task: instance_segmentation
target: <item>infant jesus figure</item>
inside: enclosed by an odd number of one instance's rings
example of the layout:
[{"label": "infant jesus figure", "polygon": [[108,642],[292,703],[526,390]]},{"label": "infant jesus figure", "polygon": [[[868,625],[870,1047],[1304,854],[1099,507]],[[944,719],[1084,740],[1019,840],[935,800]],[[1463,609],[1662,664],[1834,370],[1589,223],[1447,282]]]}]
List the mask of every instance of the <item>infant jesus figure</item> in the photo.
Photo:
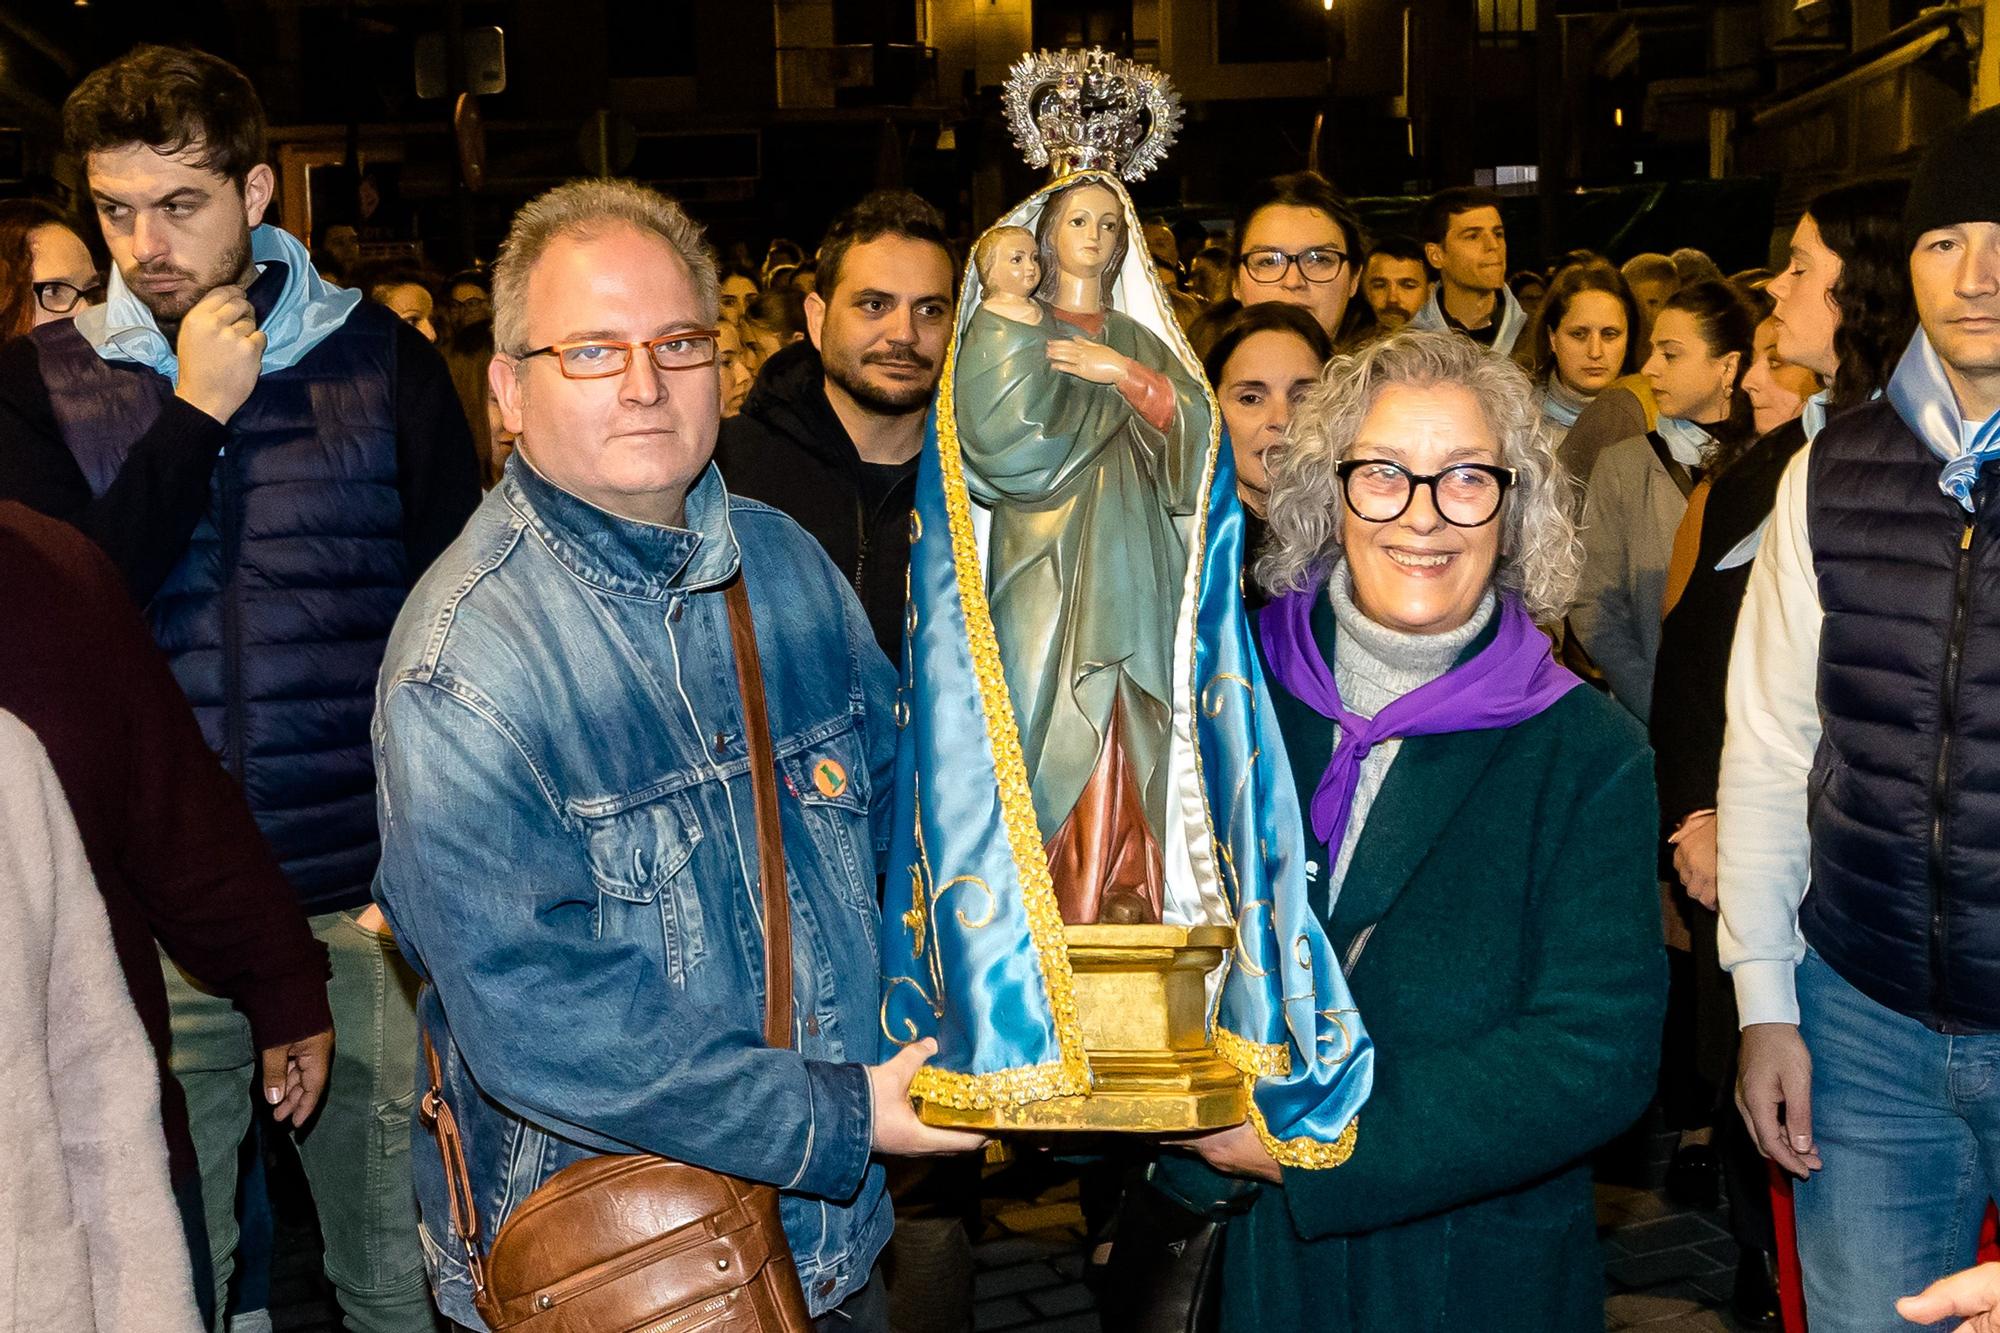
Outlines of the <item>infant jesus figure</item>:
[{"label": "infant jesus figure", "polygon": [[1046,318],[1033,296],[1040,285],[1042,277],[1036,238],[1027,228],[1018,226],[998,226],[983,234],[975,246],[974,258],[983,289],[981,300],[983,307],[995,314],[1024,325],[1040,325]]}]

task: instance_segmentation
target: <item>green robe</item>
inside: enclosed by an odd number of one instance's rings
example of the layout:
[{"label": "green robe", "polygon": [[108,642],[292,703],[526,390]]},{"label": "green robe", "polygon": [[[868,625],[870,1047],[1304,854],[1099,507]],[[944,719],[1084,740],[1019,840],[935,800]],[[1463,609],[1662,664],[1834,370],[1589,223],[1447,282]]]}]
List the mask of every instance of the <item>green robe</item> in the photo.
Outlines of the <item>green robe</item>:
[{"label": "green robe", "polygon": [[1124,314],[1110,310],[1098,341],[1167,376],[1175,392],[1175,413],[1164,433],[1143,420],[1116,387],[1096,384],[1051,368],[1045,350],[1050,339],[1091,336],[1046,309],[1043,323],[1029,327],[977,308],[960,336],[954,373],[958,434],[969,494],[992,511],[987,566],[987,593],[1043,838],[1052,838],[1073,807],[1096,760],[1115,704],[1123,700],[1124,744],[1157,836],[1163,832],[1172,710],[1174,634],[1188,558],[1185,517],[1198,509],[1212,422],[1203,389],[1159,338]]},{"label": "green robe", "polygon": [[[1362,927],[1378,922],[1349,980],[1377,1051],[1376,1079],[1349,1162],[1333,1170],[1284,1170],[1282,1187],[1218,1175],[1194,1158],[1170,1153],[1156,1168],[1156,1181],[1186,1203],[1232,1216],[1224,1239],[1224,1333],[1592,1333],[1603,1328],[1603,1284],[1588,1156],[1641,1114],[1655,1085],[1666,976],[1654,872],[1655,810],[1650,752],[1629,716],[1593,689],[1575,688],[1540,715],[1509,729],[1411,737],[1404,742],[1367,817],[1327,930],[1342,957]],[[1332,747],[1332,724],[1273,684],[1273,706],[1305,804]],[[1323,651],[1332,648],[1336,626],[1322,598],[1313,625]]]}]

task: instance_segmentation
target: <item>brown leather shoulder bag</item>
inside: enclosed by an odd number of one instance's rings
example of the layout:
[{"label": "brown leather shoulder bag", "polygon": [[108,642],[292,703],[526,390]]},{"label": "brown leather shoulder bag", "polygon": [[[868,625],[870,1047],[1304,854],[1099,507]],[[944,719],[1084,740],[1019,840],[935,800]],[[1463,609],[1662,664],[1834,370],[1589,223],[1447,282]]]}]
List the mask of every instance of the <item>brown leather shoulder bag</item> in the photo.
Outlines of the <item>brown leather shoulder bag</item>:
[{"label": "brown leather shoulder bag", "polygon": [[[465,1246],[476,1308],[494,1333],[807,1333],[813,1326],[779,1216],[779,1192],[770,1186],[650,1155],[599,1156],[576,1162],[552,1176],[513,1211],[482,1257],[479,1221],[456,1120],[442,1095],[439,1059],[426,1033],[424,1047],[431,1085],[421,1104],[422,1117],[436,1134],[445,1166],[454,1229]],[[740,575],[725,591],[745,723],[758,836],[758,857],[765,920],[766,1042],[774,1048],[791,1044],[792,964],[788,900],[768,716],[748,598]]]}]

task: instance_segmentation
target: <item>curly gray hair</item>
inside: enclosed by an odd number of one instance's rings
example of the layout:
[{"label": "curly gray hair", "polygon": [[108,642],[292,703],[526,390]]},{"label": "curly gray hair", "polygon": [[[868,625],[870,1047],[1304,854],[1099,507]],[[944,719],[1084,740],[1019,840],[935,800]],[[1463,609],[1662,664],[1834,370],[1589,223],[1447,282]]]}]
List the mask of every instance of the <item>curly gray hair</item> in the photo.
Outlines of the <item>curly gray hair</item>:
[{"label": "curly gray hair", "polygon": [[1494,580],[1500,590],[1516,593],[1536,621],[1549,624],[1565,614],[1581,567],[1581,549],[1572,515],[1574,485],[1556,458],[1555,442],[1543,426],[1531,383],[1518,367],[1457,333],[1406,329],[1333,359],[1295,413],[1272,468],[1268,542],[1255,570],[1259,582],[1273,594],[1296,590],[1339,561],[1345,506],[1334,465],[1346,457],[1381,392],[1392,386],[1460,385],[1474,394],[1499,444],[1501,464],[1516,470],[1516,480],[1502,508],[1500,552]]}]

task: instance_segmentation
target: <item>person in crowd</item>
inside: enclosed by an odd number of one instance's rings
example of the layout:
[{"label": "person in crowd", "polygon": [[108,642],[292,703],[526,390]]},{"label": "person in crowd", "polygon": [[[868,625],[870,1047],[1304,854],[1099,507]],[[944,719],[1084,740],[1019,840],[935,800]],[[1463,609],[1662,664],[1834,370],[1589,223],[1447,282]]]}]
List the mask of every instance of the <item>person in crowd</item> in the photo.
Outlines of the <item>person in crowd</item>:
[{"label": "person in crowd", "polygon": [[494,350],[491,320],[459,327],[447,339],[442,348],[453,385],[470,427],[478,459],[482,490],[489,490],[497,485],[514,440],[501,419],[488,373]]},{"label": "person in crowd", "polygon": [[1918,324],[1901,219],[1910,182],[1894,177],[1860,181],[1828,190],[1811,201],[1793,232],[1785,267],[1765,289],[1775,302],[1776,356],[1819,375],[1827,387],[1807,402],[1803,418],[1808,439],[1815,437],[1830,413],[1854,407],[1883,393]]},{"label": "person in crowd", "polygon": [[722,270],[719,292],[719,319],[727,323],[736,323],[743,318],[747,306],[761,291],[756,275],[746,268],[730,265]]},{"label": "person in crowd", "polygon": [[4,1326],[19,1331],[139,1329],[191,1333],[202,1328],[169,1180],[156,1081],[132,1074],[147,1063],[146,1036],[126,994],[105,913],[92,881],[90,865],[50,760],[25,722],[0,711],[0,906],[8,923],[0,976],[0,1067],[8,1070],[9,1094],[0,1100],[0,1138],[8,1147],[0,1178],[0,1250],[11,1264]]},{"label": "person in crowd", "polygon": [[766,363],[740,412],[721,429],[716,460],[732,492],[772,504],[796,520],[818,540],[858,593],[885,658],[900,662],[910,517],[925,423],[952,326],[954,276],[942,218],[934,207],[908,191],[882,191],[866,197],[831,225],[821,252],[822,291],[805,299],[809,337]]},{"label": "person in crowd", "polygon": [[1741,386],[1749,402],[1755,434],[1760,438],[1801,417],[1807,401],[1821,392],[1825,387],[1818,374],[1807,367],[1783,360],[1778,353],[1778,324],[1774,314],[1758,324],[1754,334],[1750,369],[1746,372]]},{"label": "person in crowd", "polygon": [[1546,295],[1548,279],[1541,273],[1530,270],[1522,270],[1509,277],[1508,286],[1525,312],[1532,318]]},{"label": "person in crowd", "polygon": [[[1225,327],[1204,358],[1204,368],[1220,402],[1236,468],[1238,497],[1243,506],[1245,523],[1243,546],[1246,565],[1253,562],[1265,539],[1272,451],[1281,444],[1296,408],[1317,383],[1322,370],[1334,352],[1330,340],[1308,311],[1288,303],[1268,302],[1241,310]],[[1246,579],[1245,595],[1254,604],[1261,603],[1261,587]]]},{"label": "person in crowd", "polygon": [[788,288],[766,291],[746,301],[739,327],[752,363],[753,372],[760,372],[763,365],[784,349],[804,340],[808,331],[805,294]]},{"label": "person in crowd", "polygon": [[1718,1168],[1730,1204],[1729,1221],[1739,1254],[1731,1309],[1740,1324],[1771,1328],[1777,1322],[1776,1241],[1764,1162],[1730,1102],[1735,1080],[1737,1013],[1716,949],[1715,842],[1716,785],[1724,732],[1724,693],[1731,646],[1757,538],[1769,516],[1779,478],[1790,460],[1807,443],[1800,417],[1806,398],[1818,390],[1818,376],[1775,356],[1776,322],[1767,316],[1755,329],[1751,362],[1740,386],[1750,404],[1756,441],[1739,459],[1711,470],[1693,492],[1677,533],[1670,565],[1650,716],[1669,880],[1686,891],[1676,903],[1688,933],[1687,991],[1693,1017],[1686,1096],[1668,1099],[1678,1105],[1704,1088],[1716,1090],[1718,1102],[1682,1117],[1704,1116],[1711,1136],[1684,1133],[1674,1163],[1680,1195],[1703,1203],[1714,1199]]},{"label": "person in crowd", "polygon": [[751,354],[747,349],[739,325],[726,317],[718,317],[717,363],[721,386],[721,408],[724,419],[732,418],[740,412],[756,377]]},{"label": "person in crowd", "polygon": [[1208,353],[1222,333],[1245,307],[1231,296],[1207,307],[1187,329],[1189,343],[1196,356],[1205,362]]},{"label": "person in crowd", "polygon": [[[1738,1103],[1763,1153],[1791,1173],[1806,1304],[1815,1333],[1881,1329],[1894,1300],[1971,1262],[2000,1154],[2000,942],[1994,822],[1984,814],[1992,734],[1983,722],[1999,652],[1976,596],[1995,576],[1991,461],[2000,406],[2000,192],[1990,168],[2000,151],[2000,111],[1985,110],[1934,140],[1922,159],[1904,205],[1904,247],[1919,325],[1881,396],[1833,416],[1786,471],[1753,569],[1730,667],[1717,834],[1721,962],[1731,971],[1743,1027]],[[1783,347],[1808,275],[1797,274],[1780,306]],[[1859,278],[1857,257],[1842,254],[1835,284]],[[1849,370],[1843,350],[1835,394]]]},{"label": "person in crowd", "polygon": [[801,280],[805,270],[798,264],[781,264],[769,269],[765,275],[764,290],[768,293],[792,291],[803,297],[806,293]]},{"label": "person in crowd", "polygon": [[433,280],[429,276],[415,269],[397,268],[374,275],[369,279],[366,292],[369,299],[385,307],[424,337],[427,342],[436,343],[438,338]]},{"label": "person in crowd", "polygon": [[[1306,836],[1309,886],[1381,1058],[1350,1159],[1333,1171],[1280,1169],[1249,1125],[1192,1141],[1203,1163],[1169,1155],[1153,1171],[1166,1193],[1228,1219],[1221,1251],[1224,1330],[1520,1330],[1524,1333],[1596,1333],[1605,1317],[1588,1154],[1630,1125],[1651,1095],[1663,998],[1660,931],[1653,880],[1653,783],[1643,738],[1627,716],[1554,663],[1536,621],[1559,616],[1578,562],[1562,481],[1523,372],[1460,336],[1405,329],[1335,360],[1299,409],[1272,481],[1269,542],[1255,572],[1274,598],[1256,617],[1260,650],[1303,808],[1314,811]],[[1327,790],[1353,793],[1328,809]]]},{"label": "person in crowd", "polygon": [[[367,897],[378,850],[368,738],[373,674],[406,588],[456,534],[478,499],[477,463],[467,423],[437,350],[386,310],[320,281],[303,246],[262,220],[274,187],[261,106],[248,79],[224,61],[190,50],[142,46],[84,78],[64,106],[65,141],[81,161],[114,264],[105,305],[0,348],[0,494],[77,525],[108,553],[150,621],[217,757],[244,788],[260,827],[332,960],[330,999],[338,1045],[327,1093],[299,1148],[326,1240],[326,1269],[351,1323],[373,1329],[425,1329],[432,1323],[401,1143],[385,1127],[412,1098],[414,1019],[403,968]],[[249,1095],[259,1057],[242,1015],[170,974],[174,1071],[186,1090],[209,1213],[217,1302],[225,1304],[237,1233],[226,1201],[234,1198],[241,1119],[201,1110]]]},{"label": "person in crowd", "polygon": [[1558,271],[1534,316],[1517,357],[1537,385],[1542,418],[1558,443],[1594,398],[1636,367],[1633,333],[1639,322],[1635,300],[1617,269],[1601,259],[1571,264]]},{"label": "person in crowd", "polygon": [[21,335],[42,324],[69,317],[102,300],[104,284],[88,248],[59,210],[38,199],[0,201],[0,339]]},{"label": "person in crowd", "polygon": [[1189,289],[1202,303],[1204,310],[1210,309],[1230,296],[1234,265],[1231,253],[1227,245],[1209,244],[1197,251],[1189,263]]},{"label": "person in crowd", "polygon": [[1236,250],[1232,296],[1245,306],[1278,300],[1304,307],[1316,318],[1329,338],[1338,342],[1348,329],[1348,308],[1358,289],[1365,240],[1357,213],[1329,182],[1314,172],[1299,172],[1272,178],[1254,188],[1240,206],[1235,222]]},{"label": "person in crowd", "polygon": [[773,286],[772,277],[774,271],[782,267],[796,269],[806,262],[805,252],[797,243],[787,238],[777,237],[770,241],[760,268],[763,290],[771,290]]},{"label": "person in crowd", "polygon": [[1701,249],[1690,247],[1681,247],[1672,252],[1668,259],[1675,271],[1675,289],[1679,290],[1701,282],[1724,281],[1725,277],[1717,264]]},{"label": "person in crowd", "polygon": [[1749,442],[1749,410],[1737,389],[1750,361],[1755,320],[1743,297],[1725,283],[1710,281],[1674,294],[1656,320],[1651,356],[1643,368],[1662,411],[1658,430],[1614,445],[1599,456],[1586,484],[1582,523],[1584,562],[1569,613],[1569,626],[1577,642],[1602,673],[1612,696],[1643,723],[1649,717],[1667,571],[1675,532],[1702,471],[1739,454]]},{"label": "person in crowd", "polygon": [[483,269],[475,267],[459,271],[451,276],[444,286],[445,299],[439,307],[442,334],[440,342],[462,329],[491,321],[490,275]]},{"label": "person in crowd", "polygon": [[[710,459],[719,423],[719,382],[713,366],[719,288],[713,254],[679,205],[632,182],[586,180],[551,189],[517,213],[496,266],[496,391],[520,445],[503,481],[405,606],[380,677],[377,733],[386,847],[376,893],[422,978],[421,1026],[442,1061],[444,1098],[456,1115],[487,1234],[557,1170],[596,1152],[649,1152],[783,1188],[785,1225],[811,1312],[842,1310],[861,1327],[881,1327],[882,1289],[870,1276],[892,1219],[871,1154],[965,1150],[977,1137],[922,1126],[908,1102],[908,1081],[936,1046],[920,1042],[883,1066],[860,1061],[877,1048],[876,863],[887,847],[895,742],[894,679],[845,577],[796,523],[764,505],[731,499]],[[761,925],[752,915],[749,754],[733,672],[725,588],[741,579],[749,597],[784,799],[782,844],[791,888],[797,1047],[773,1050],[762,1040]],[[426,1230],[443,1252],[431,1275],[445,1315],[479,1328],[440,1155],[431,1150],[414,1163]],[[858,246],[833,256],[837,292]]]},{"label": "person in crowd", "polygon": [[1649,340],[1652,323],[1665,303],[1681,287],[1680,274],[1671,257],[1653,252],[1643,252],[1628,259],[1621,267],[1621,271],[1638,304],[1643,322],[1639,344],[1642,357],[1650,358]]},{"label": "person in crowd", "polygon": [[[333,1039],[326,995],[327,951],[313,935],[235,785],[214,759],[180,689],[110,560],[76,530],[15,503],[0,503],[0,636],[9,648],[0,658],[0,707],[27,724],[47,751],[76,824],[106,911],[119,967],[152,1048],[172,1179],[205,1323],[214,1314],[204,1202],[186,1101],[169,1070],[169,1010],[160,952],[196,986],[235,1005],[257,1054],[259,1098],[281,1124],[305,1125],[325,1088]],[[241,1095],[199,1111],[234,1123],[238,1139],[248,1127],[251,1103]]]},{"label": "person in crowd", "polygon": [[1500,195],[1480,187],[1451,187],[1429,198],[1421,212],[1419,230],[1427,263],[1439,279],[1426,304],[1410,322],[1417,328],[1461,333],[1504,357],[1512,354],[1528,318],[1506,281],[1508,255]]},{"label": "person in crowd", "polygon": [[1432,281],[1421,243],[1407,236],[1391,235],[1377,239],[1369,253],[1362,279],[1362,292],[1379,328],[1388,330],[1399,328],[1411,321],[1430,300]]}]

